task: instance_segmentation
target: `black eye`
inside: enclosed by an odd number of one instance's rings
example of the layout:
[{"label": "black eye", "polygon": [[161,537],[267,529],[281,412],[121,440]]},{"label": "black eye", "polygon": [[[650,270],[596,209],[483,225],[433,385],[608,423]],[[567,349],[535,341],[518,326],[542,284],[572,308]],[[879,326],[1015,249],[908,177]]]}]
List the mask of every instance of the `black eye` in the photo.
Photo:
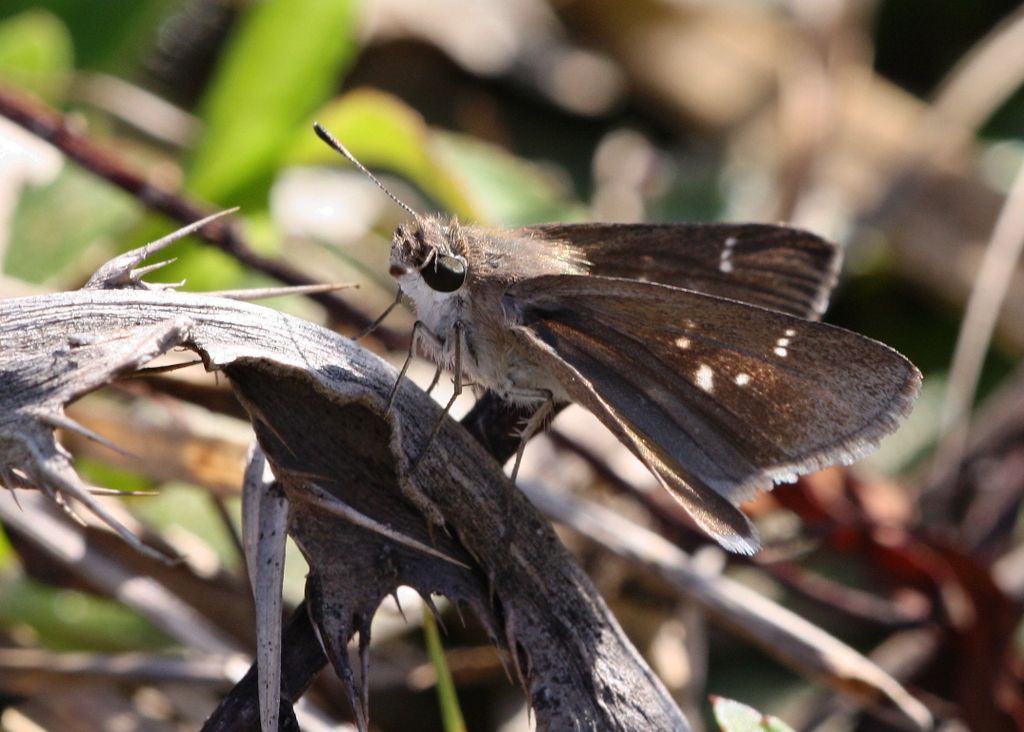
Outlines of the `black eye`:
[{"label": "black eye", "polygon": [[424,280],[429,287],[438,292],[453,292],[461,288],[465,282],[467,274],[467,266],[466,261],[458,257],[438,254],[431,258],[426,264],[421,271]]}]

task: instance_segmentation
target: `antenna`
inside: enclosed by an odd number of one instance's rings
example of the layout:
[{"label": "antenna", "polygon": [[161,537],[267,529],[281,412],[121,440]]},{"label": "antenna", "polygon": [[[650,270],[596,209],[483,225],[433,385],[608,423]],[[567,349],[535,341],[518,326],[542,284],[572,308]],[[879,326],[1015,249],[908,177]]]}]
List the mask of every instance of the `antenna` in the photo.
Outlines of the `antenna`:
[{"label": "antenna", "polygon": [[316,133],[320,138],[335,150],[341,154],[369,178],[396,203],[418,220],[420,217],[413,209],[398,198],[389,190],[361,163],[329,132],[321,125],[317,122],[313,122],[313,126]]}]

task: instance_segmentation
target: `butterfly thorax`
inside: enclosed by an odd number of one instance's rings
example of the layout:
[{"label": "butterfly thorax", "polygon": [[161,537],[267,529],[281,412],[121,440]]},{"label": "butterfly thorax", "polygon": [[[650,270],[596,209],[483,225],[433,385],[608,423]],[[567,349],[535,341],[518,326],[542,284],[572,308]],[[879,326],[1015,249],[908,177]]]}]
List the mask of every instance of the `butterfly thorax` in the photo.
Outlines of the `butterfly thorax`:
[{"label": "butterfly thorax", "polygon": [[[426,216],[396,230],[391,252],[391,272],[407,295],[413,300],[419,321],[434,337],[419,340],[430,359],[447,368],[455,368],[455,328],[461,327],[462,371],[476,387],[488,388],[513,401],[528,402],[544,398],[542,392],[551,392],[557,401],[569,400],[561,384],[519,348],[509,329],[521,323],[522,314],[504,298],[509,286],[522,280],[549,274],[586,275],[588,266],[583,253],[568,244],[512,230],[490,230],[478,227],[461,227],[456,221]],[[459,281],[447,269],[464,268],[464,282],[446,292]]]}]

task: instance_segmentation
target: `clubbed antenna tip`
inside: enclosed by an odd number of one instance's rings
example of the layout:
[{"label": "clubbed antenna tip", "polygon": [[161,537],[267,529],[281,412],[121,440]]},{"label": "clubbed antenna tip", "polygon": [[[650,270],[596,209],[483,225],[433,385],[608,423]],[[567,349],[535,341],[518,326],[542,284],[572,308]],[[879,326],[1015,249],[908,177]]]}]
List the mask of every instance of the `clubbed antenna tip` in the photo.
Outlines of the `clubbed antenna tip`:
[{"label": "clubbed antenna tip", "polygon": [[409,206],[402,201],[389,190],[361,163],[329,132],[321,125],[317,122],[313,122],[313,127],[318,136],[331,147],[342,155],[348,160],[370,179],[396,203],[414,217],[419,219],[419,215]]}]

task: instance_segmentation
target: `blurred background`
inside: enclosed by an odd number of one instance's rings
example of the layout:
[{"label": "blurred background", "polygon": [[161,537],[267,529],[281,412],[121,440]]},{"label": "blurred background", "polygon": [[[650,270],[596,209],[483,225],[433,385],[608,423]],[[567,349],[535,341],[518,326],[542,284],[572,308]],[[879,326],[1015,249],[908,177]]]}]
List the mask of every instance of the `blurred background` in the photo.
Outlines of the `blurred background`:
[{"label": "blurred background", "polygon": [[[1014,368],[1024,349],[1024,279],[1018,261],[1024,231],[1024,9],[1009,0],[453,0],[3,0],[0,17],[0,297],[78,288],[101,262],[180,226],[187,203],[211,211],[232,206],[246,250],[229,251],[192,239],[170,250],[177,261],[148,278],[212,290],[312,281],[359,283],[333,299],[278,298],[269,304],[352,335],[390,303],[396,287],[387,275],[388,239],[404,212],[312,134],[317,119],[417,212],[446,211],[463,221],[509,226],[552,221],[787,221],[838,241],[845,249],[844,273],[826,320],[886,342],[911,358],[926,376],[916,412],[877,454],[850,469],[829,469],[750,504],[767,549],[752,560],[729,559],[723,570],[852,644],[904,683],[948,729],[1024,730],[1020,620],[1024,586],[1024,540],[1018,514],[1024,489],[1024,380]],[[74,405],[74,418],[145,459],[142,465],[69,434],[64,438],[87,482],[113,489],[159,491],[113,504],[138,530],[188,556],[186,568],[157,567],[93,526],[81,530],[23,491],[19,507],[0,495],[0,726],[5,730],[196,730],[246,665],[253,644],[251,603],[236,541],[240,473],[251,432],[223,384],[192,368],[170,376],[117,384]],[[655,576],[566,531],[565,536],[633,639],[701,729],[709,694],[735,697],[807,730],[899,729],[899,722],[866,712],[731,634]],[[589,496],[697,551],[702,540],[659,515],[647,477],[582,410],[568,409],[527,451],[522,478]],[[372,653],[370,720],[382,730],[442,730],[415,600],[380,612]],[[529,729],[523,698],[476,626],[453,617],[444,640],[470,730]],[[313,690],[306,725],[350,718],[336,681],[326,675]],[[412,315],[397,311],[368,346],[400,363]],[[59,150],[27,130],[26,118],[59,127]],[[302,599],[303,567],[297,554],[289,564],[288,600]],[[142,578],[162,600],[142,603],[123,587]],[[433,367],[419,363],[412,375],[429,381]],[[156,214],[153,190],[173,201]]]}]

